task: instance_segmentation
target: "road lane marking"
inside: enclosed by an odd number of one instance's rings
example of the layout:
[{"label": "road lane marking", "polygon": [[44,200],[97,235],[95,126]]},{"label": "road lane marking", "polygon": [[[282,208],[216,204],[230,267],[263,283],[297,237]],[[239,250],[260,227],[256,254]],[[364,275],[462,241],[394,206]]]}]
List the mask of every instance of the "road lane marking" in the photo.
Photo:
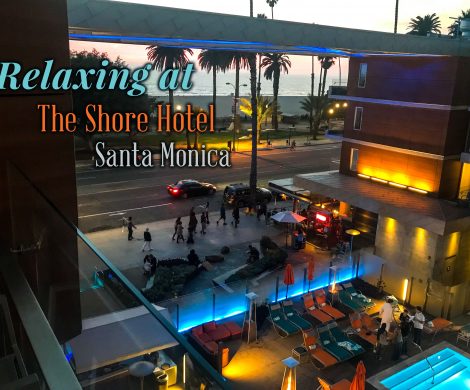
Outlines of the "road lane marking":
[{"label": "road lane marking", "polygon": [[162,207],[171,205],[174,203],[163,203],[165,204],[160,204],[156,205],[148,206],[141,207],[128,209],[113,211],[106,212],[100,213],[81,216],[79,216],[79,219],[87,218],[104,215],[110,216],[115,215],[123,215],[119,213],[125,213],[125,212],[138,210],[145,209]]}]

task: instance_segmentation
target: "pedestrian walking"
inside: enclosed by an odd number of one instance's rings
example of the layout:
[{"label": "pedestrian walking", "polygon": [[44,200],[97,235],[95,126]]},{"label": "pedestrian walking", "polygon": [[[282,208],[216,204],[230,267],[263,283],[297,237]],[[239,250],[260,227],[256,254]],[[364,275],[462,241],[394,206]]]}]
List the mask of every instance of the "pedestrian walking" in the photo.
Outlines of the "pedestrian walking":
[{"label": "pedestrian walking", "polygon": [[382,323],[377,333],[377,340],[375,349],[377,360],[381,360],[382,358],[382,354],[384,347],[386,347],[389,343],[389,341],[387,335],[386,327],[386,323]]},{"label": "pedestrian walking", "polygon": [[421,336],[425,321],[425,317],[420,306],[417,306],[416,309],[415,314],[412,318],[413,324],[413,342],[418,345],[421,346]]},{"label": "pedestrian walking", "polygon": [[142,248],[142,252],[144,252],[146,250],[152,251],[151,242],[152,240],[151,235],[148,228],[147,227],[144,233],[144,244]]},{"label": "pedestrian walking", "polygon": [[390,330],[390,326],[393,321],[394,321],[393,312],[393,308],[392,306],[393,300],[389,299],[387,299],[385,303],[383,305],[380,311],[381,324],[386,324],[386,328],[387,332]]},{"label": "pedestrian walking", "polygon": [[217,219],[217,225],[219,225],[220,220],[223,220],[223,225],[226,225],[226,210],[224,205],[222,202],[220,209],[220,217],[218,221]]},{"label": "pedestrian walking", "polygon": [[232,212],[233,221],[231,223],[236,229],[240,221],[240,214],[239,209],[236,204]]},{"label": "pedestrian walking", "polygon": [[205,214],[206,222],[206,224],[209,224],[209,202],[205,202],[207,203],[198,206],[198,208],[200,208],[202,209],[202,213]]},{"label": "pedestrian walking", "polygon": [[133,224],[132,217],[128,217],[128,221],[127,225],[128,231],[128,239],[129,241],[133,239],[133,230],[138,228]]},{"label": "pedestrian walking", "polygon": [[397,324],[393,324],[391,327],[392,333],[392,341],[393,347],[392,360],[396,361],[397,360],[399,359],[402,353],[403,345],[403,338],[402,334],[401,329]]},{"label": "pedestrian walking", "polygon": [[124,232],[124,229],[127,227],[128,223],[128,219],[125,217],[123,217],[122,220],[122,227],[121,232]]},{"label": "pedestrian walking", "polygon": [[201,215],[200,219],[201,225],[201,234],[206,234],[206,229],[207,225],[206,214],[203,212]]},{"label": "pedestrian walking", "polygon": [[179,221],[176,228],[177,236],[176,241],[178,244],[180,239],[184,242],[185,240],[183,234],[183,229],[184,229],[181,221]]},{"label": "pedestrian walking", "polygon": [[190,217],[188,227],[188,234],[190,230],[192,233],[196,233],[196,230],[198,222],[196,215],[193,209],[191,210]]},{"label": "pedestrian walking", "polygon": [[174,233],[172,237],[172,240],[175,240],[175,237],[177,234],[178,225],[181,224],[182,224],[181,219],[181,217],[177,217],[176,221],[175,219],[174,228]]},{"label": "pedestrian walking", "polygon": [[400,326],[403,340],[402,349],[402,355],[408,356],[408,342],[411,330],[412,323],[411,320],[410,316],[407,309],[403,309],[405,310],[400,314],[399,320],[400,318]]}]

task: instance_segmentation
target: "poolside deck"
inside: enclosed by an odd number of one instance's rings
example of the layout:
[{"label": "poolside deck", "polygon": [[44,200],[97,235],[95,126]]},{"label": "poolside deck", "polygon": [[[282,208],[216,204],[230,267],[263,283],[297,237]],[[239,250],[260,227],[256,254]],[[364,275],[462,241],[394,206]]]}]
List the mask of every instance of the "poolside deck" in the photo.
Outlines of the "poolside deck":
[{"label": "poolside deck", "polygon": [[[292,355],[292,348],[302,345],[303,341],[301,333],[282,339],[275,331],[270,323],[266,321],[259,333],[259,341],[248,345],[244,342],[236,341],[229,344],[233,357],[228,365],[223,369],[223,375],[231,381],[234,389],[242,389],[246,390],[263,389],[269,390],[280,387],[283,377],[284,367],[281,360]],[[382,360],[377,360],[372,346],[358,337],[353,335],[352,340],[362,345],[366,352],[362,355],[326,369],[318,370],[310,361],[300,364],[297,368],[297,389],[316,389],[318,385],[317,375],[333,383],[345,378],[351,380],[355,373],[357,363],[361,360],[364,362],[367,372],[367,379],[397,364],[404,359],[393,361],[391,357],[391,346],[386,347]],[[443,341],[447,342],[463,350],[469,352],[464,343],[456,344],[456,331],[451,329],[440,333],[432,341],[432,335],[422,333],[422,346],[423,350],[430,348]],[[350,326],[349,319],[346,315],[346,318],[338,321],[338,325],[344,330]],[[413,356],[421,352],[409,342],[409,356]],[[315,327],[320,324],[305,312],[303,316]],[[295,304],[297,310],[303,313],[303,305],[301,300],[297,297]],[[369,311],[371,315],[379,310],[383,301],[376,301],[376,306]],[[346,313],[351,312],[339,303],[338,308]],[[371,384],[366,383],[366,389],[375,389]],[[241,323],[243,319],[243,314],[236,319]]]}]

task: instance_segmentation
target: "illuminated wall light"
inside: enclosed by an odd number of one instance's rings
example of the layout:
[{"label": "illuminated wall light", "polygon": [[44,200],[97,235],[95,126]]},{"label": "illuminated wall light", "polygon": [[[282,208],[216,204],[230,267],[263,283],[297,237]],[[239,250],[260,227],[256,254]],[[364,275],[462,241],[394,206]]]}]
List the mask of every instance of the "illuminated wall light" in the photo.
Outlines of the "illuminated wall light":
[{"label": "illuminated wall light", "polygon": [[403,287],[402,298],[404,304],[406,301],[408,290],[409,279],[405,278],[403,283]]},{"label": "illuminated wall light", "polygon": [[394,187],[401,188],[401,189],[405,189],[406,187],[406,185],[401,184],[393,182],[388,182],[388,184]]},{"label": "illuminated wall light", "polygon": [[371,177],[371,180],[382,183],[386,184],[387,183],[389,182],[386,180],[375,177]]},{"label": "illuminated wall light", "polygon": [[370,179],[370,176],[360,173],[356,176],[358,176],[365,179]]},{"label": "illuminated wall light", "polygon": [[407,188],[412,191],[415,192],[422,194],[427,194],[428,192],[428,191],[413,187],[408,186]]}]

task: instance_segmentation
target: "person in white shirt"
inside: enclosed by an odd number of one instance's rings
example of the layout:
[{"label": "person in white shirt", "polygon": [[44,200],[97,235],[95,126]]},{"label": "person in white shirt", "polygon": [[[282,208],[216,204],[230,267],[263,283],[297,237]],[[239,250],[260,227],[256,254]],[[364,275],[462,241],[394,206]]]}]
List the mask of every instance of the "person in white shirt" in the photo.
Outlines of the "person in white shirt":
[{"label": "person in white shirt", "polygon": [[412,318],[414,331],[413,336],[413,342],[418,345],[421,346],[421,336],[423,328],[425,321],[425,317],[420,306],[417,306],[416,309],[415,314]]},{"label": "person in white shirt", "polygon": [[394,302],[390,299],[387,299],[387,300],[383,305],[380,311],[381,325],[386,323],[386,329],[387,333],[390,329],[390,325],[394,320],[392,302]]}]

